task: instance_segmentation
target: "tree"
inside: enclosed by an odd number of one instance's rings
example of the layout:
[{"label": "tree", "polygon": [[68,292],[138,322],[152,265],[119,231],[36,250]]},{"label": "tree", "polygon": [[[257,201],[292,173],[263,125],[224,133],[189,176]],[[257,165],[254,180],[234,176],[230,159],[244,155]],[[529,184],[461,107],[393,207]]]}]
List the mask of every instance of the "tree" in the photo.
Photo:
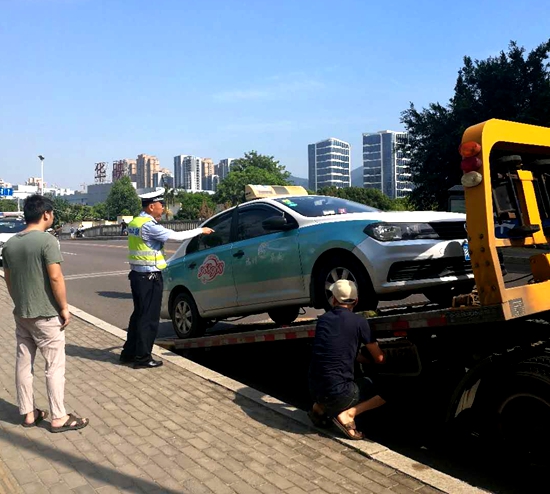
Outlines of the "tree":
[{"label": "tree", "polygon": [[342,198],[370,206],[384,211],[393,210],[393,201],[379,190],[375,189],[367,189],[360,187],[337,188],[337,187],[332,186],[319,189],[318,194]]},{"label": "tree", "polygon": [[173,216],[173,212],[170,208],[176,204],[176,194],[175,189],[171,188],[163,181],[164,187],[164,198],[166,206],[164,215],[167,220],[172,216]]},{"label": "tree", "polygon": [[217,204],[229,204],[233,206],[245,201],[244,191],[245,185],[249,184],[262,185],[290,185],[288,178],[290,175],[279,162],[270,157],[259,155],[254,151],[250,153],[246,153],[244,158],[236,160],[237,165],[232,164],[231,170],[227,177],[219,184],[214,199]]},{"label": "tree", "polygon": [[118,215],[137,216],[141,209],[141,202],[133,186],[129,177],[123,177],[114,182],[105,203],[106,211],[106,219],[111,220],[115,220]]},{"label": "tree", "polygon": [[176,216],[176,219],[183,220],[189,220],[206,219],[212,215],[215,208],[215,204],[211,195],[204,192],[195,193],[185,192],[180,192],[176,198],[176,202],[179,202],[181,206]]},{"label": "tree", "polygon": [[547,61],[550,53],[550,41],[543,43],[526,55],[525,49],[511,41],[507,52],[502,51],[499,55],[485,60],[473,60],[467,55],[464,59],[464,66],[459,70],[454,95],[446,106],[433,102],[419,112],[411,102],[410,108],[402,112],[402,121],[409,135],[409,142],[404,147],[409,154],[412,179],[415,186],[410,200],[418,207],[425,209],[446,208],[449,188],[460,183],[462,172],[460,168],[460,157],[457,150],[463,132],[468,127],[492,118],[496,118],[544,126],[550,126],[550,72]]},{"label": "tree", "polygon": [[102,203],[96,203],[96,204],[92,206],[92,215],[94,219],[101,220],[106,219],[107,216],[106,205],[103,201]]},{"label": "tree", "polygon": [[291,175],[285,168],[284,166],[279,164],[279,161],[275,160],[273,156],[268,156],[259,154],[253,150],[245,154],[245,157],[234,160],[231,164],[231,171],[241,172],[251,167],[262,169],[279,177],[286,182],[283,184],[268,184],[271,185],[291,185],[288,180]]},{"label": "tree", "polygon": [[0,211],[3,212],[14,212],[18,211],[17,200],[9,199],[0,199]]}]

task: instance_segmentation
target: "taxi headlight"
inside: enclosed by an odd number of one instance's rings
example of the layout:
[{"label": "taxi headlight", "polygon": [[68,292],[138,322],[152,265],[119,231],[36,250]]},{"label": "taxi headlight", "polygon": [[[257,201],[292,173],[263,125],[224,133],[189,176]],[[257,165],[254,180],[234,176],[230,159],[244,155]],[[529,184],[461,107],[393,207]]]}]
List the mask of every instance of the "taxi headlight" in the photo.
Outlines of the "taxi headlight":
[{"label": "taxi headlight", "polygon": [[366,234],[375,239],[382,242],[406,240],[437,239],[440,237],[433,228],[427,223],[398,223],[394,224],[386,223],[375,223],[367,226],[364,230]]}]

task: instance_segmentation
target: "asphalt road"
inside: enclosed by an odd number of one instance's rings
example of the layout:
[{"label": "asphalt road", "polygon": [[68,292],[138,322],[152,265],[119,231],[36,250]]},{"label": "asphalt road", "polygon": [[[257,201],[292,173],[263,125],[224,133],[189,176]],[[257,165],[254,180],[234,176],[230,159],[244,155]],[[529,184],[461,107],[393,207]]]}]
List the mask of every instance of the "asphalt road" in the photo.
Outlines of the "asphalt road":
[{"label": "asphalt road", "polygon": [[[440,444],[428,417],[423,412],[423,397],[411,395],[409,402],[382,415],[369,416],[376,424],[370,424],[370,437],[399,452],[475,485],[500,493],[532,492],[528,489],[536,477],[531,470],[527,471],[514,468],[507,469],[500,461],[491,461],[474,443],[460,446]],[[67,282],[69,303],[122,329],[126,329],[132,309],[132,300],[127,276],[129,268],[126,259],[126,240],[61,240],[61,248],[64,258],[63,269]],[[301,408],[306,408],[310,406],[307,388],[307,375],[309,348],[307,341],[275,342],[213,349],[209,351],[192,351],[185,356],[219,372]],[[508,265],[508,280],[519,278],[529,271],[528,265]],[[175,336],[170,321],[161,321],[159,337]],[[249,322],[269,319],[267,314],[243,318],[240,322]],[[309,309],[304,316],[314,317],[320,312]],[[169,255],[179,245],[168,243],[167,248]],[[429,383],[433,390],[437,390],[438,382]],[[422,296],[415,296],[416,301],[422,300]]]}]

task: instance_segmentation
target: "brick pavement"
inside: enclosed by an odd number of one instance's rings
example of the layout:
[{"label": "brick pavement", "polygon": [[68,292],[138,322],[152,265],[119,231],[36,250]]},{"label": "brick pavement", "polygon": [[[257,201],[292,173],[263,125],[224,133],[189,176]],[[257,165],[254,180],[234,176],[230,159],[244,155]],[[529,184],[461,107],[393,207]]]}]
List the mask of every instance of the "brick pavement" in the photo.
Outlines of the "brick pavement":
[{"label": "brick pavement", "polygon": [[[90,418],[90,426],[80,431],[51,435],[47,420],[37,428],[21,428],[16,402],[14,379],[14,323],[11,316],[12,306],[4,283],[0,280],[0,333],[5,350],[0,357],[0,492],[49,493],[218,493],[322,493],[433,494],[439,491],[382,464],[308,427],[169,362],[159,369],[137,370],[117,364],[122,340],[76,317],[67,330],[67,373],[66,400],[69,410]],[[42,356],[37,356],[35,385],[37,406],[47,409]]]}]

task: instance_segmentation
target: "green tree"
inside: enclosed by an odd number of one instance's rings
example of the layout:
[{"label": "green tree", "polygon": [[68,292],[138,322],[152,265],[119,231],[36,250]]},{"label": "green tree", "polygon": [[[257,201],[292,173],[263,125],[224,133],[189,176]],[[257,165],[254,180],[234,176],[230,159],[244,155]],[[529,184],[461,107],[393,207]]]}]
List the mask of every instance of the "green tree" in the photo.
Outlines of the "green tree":
[{"label": "green tree", "polygon": [[3,212],[16,212],[18,209],[17,204],[17,200],[9,199],[0,199],[0,211]]},{"label": "green tree", "polygon": [[244,171],[251,167],[262,169],[279,177],[280,179],[285,181],[285,183],[272,183],[265,185],[290,185],[289,178],[291,174],[272,156],[268,156],[259,154],[253,150],[243,155],[245,157],[234,160],[231,164],[231,171],[239,172]]},{"label": "green tree", "polygon": [[58,226],[59,224],[70,223],[78,221],[76,212],[74,207],[66,200],[59,197],[51,197],[54,207],[54,225]]},{"label": "green tree", "polygon": [[415,187],[411,195],[411,201],[418,207],[424,209],[446,209],[449,188],[460,183],[462,172],[460,168],[460,157],[457,151],[463,131],[470,126],[492,118],[496,118],[544,126],[550,126],[550,73],[548,61],[550,50],[550,41],[546,41],[526,55],[525,49],[511,41],[507,51],[485,60],[473,60],[466,55],[463,67],[459,70],[454,95],[446,106],[433,102],[419,112],[411,102],[410,108],[402,112],[402,121],[409,135],[409,141],[405,148],[409,152],[412,177]]},{"label": "green tree", "polygon": [[392,210],[394,204],[392,200],[380,191],[376,189],[367,189],[360,187],[337,188],[337,187],[332,186],[319,189],[318,194],[342,198],[370,206],[385,211]]},{"label": "green tree", "polygon": [[[236,205],[245,201],[244,191],[245,185],[249,184],[262,185],[290,185],[288,179],[289,173],[271,157],[267,157],[259,155],[250,160],[249,164],[245,166],[244,162],[251,153],[247,153],[243,159],[237,160],[241,163],[236,167],[232,166],[232,170],[228,175],[218,186],[214,199],[217,204],[228,204],[232,206]],[[253,165],[252,162],[260,163],[260,166]],[[258,156],[263,159],[256,160]]]},{"label": "green tree", "polygon": [[118,215],[130,215],[134,216],[138,215],[141,209],[141,202],[133,186],[129,177],[122,177],[122,178],[114,182],[109,194],[105,203],[106,211],[106,219],[111,220],[115,220]]},{"label": "green tree", "polygon": [[97,220],[102,220],[106,219],[107,215],[106,208],[106,204],[103,202],[99,203],[96,203],[96,204],[92,206],[92,216]]},{"label": "green tree", "polygon": [[185,192],[181,192],[177,195],[176,200],[180,205],[180,209],[174,218],[181,220],[190,220],[205,219],[212,215],[215,207],[215,204],[211,195],[204,192],[195,193]]}]

